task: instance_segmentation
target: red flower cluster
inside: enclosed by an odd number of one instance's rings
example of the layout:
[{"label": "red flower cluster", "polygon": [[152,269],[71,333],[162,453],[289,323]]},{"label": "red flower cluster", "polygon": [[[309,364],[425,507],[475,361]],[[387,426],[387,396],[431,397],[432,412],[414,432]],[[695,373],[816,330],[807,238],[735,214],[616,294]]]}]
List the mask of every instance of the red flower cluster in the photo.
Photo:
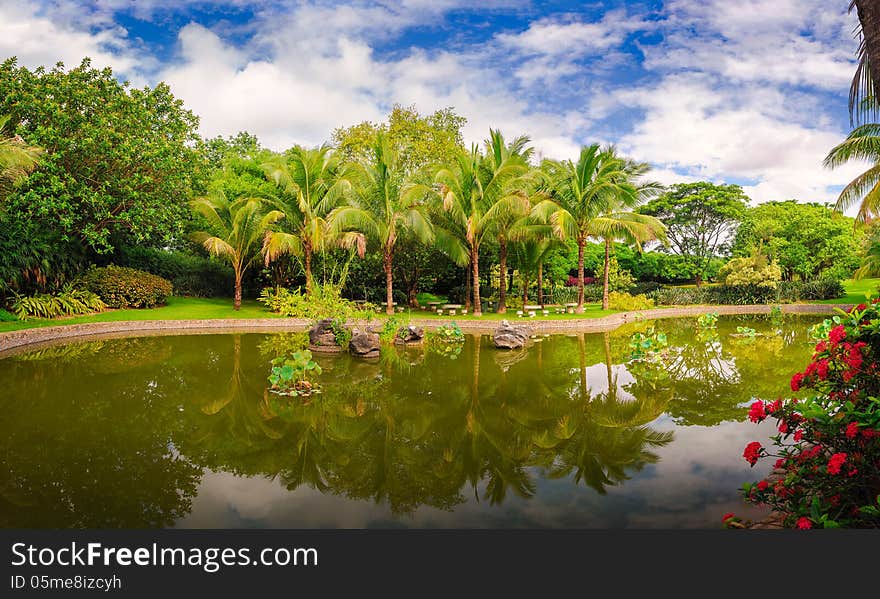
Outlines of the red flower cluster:
[{"label": "red flower cluster", "polygon": [[743,456],[750,465],[754,466],[757,462],[761,454],[762,446],[760,442],[755,441],[750,443],[746,446],[744,451]]},{"label": "red flower cluster", "polygon": [[836,475],[840,473],[842,465],[846,462],[847,457],[847,453],[834,453],[831,457],[828,463],[827,468],[828,473]]},{"label": "red flower cluster", "polygon": [[800,517],[797,521],[796,525],[798,529],[812,529],[812,522],[809,518],[805,517]]},{"label": "red flower cluster", "polygon": [[749,413],[748,417],[751,422],[758,423],[764,420],[767,415],[765,411],[765,407],[764,402],[759,400],[751,404]]},{"label": "red flower cluster", "polygon": [[844,325],[838,325],[829,331],[829,339],[833,344],[837,344],[846,338],[846,333]]},{"label": "red flower cluster", "polygon": [[846,438],[850,439],[854,439],[858,435],[859,431],[859,422],[850,422],[847,426],[845,430],[845,434]]}]

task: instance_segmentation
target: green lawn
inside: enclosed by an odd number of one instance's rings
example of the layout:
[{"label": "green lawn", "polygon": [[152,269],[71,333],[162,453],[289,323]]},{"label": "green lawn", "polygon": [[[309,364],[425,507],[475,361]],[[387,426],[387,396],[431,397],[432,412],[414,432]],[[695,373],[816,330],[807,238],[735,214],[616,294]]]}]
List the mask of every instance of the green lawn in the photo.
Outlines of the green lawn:
[{"label": "green lawn", "polygon": [[[271,313],[261,304],[254,300],[244,300],[241,311],[235,312],[232,307],[232,300],[227,298],[202,298],[170,297],[166,306],[152,309],[136,309],[112,310],[93,315],[53,319],[33,319],[25,321],[0,322],[0,332],[40,327],[97,322],[140,320],[167,320],[253,318],[279,318],[278,314]],[[548,317],[536,316],[536,320],[555,319],[595,318],[615,313],[611,310],[603,311],[598,304],[587,304],[584,314],[552,314]],[[405,318],[415,318],[454,320],[474,320],[473,315],[439,316],[432,312],[408,309],[399,315]],[[505,319],[518,320],[515,309],[504,315],[493,313],[485,313],[480,320],[500,320]],[[375,318],[385,318],[386,314],[375,314]]]},{"label": "green lawn", "polygon": [[876,278],[869,279],[856,280],[850,279],[843,282],[844,287],[847,293],[844,297],[830,300],[825,300],[814,302],[822,304],[857,304],[865,302],[865,295],[870,293],[873,297],[878,297],[878,287],[880,287],[880,279]]},{"label": "green lawn", "polygon": [[29,328],[93,322],[127,321],[134,320],[177,320],[200,319],[257,318],[274,318],[280,316],[270,312],[261,304],[254,300],[245,300],[239,312],[233,311],[232,298],[204,298],[170,297],[166,306],[150,309],[135,309],[113,310],[92,315],[52,319],[35,319],[13,322],[0,322],[0,332]]}]

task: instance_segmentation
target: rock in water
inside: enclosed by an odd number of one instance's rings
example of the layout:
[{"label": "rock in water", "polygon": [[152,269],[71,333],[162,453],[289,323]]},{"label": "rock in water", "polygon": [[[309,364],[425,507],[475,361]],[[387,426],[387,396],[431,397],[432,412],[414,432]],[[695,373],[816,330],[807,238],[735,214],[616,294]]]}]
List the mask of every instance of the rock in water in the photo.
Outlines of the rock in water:
[{"label": "rock in water", "polygon": [[528,343],[530,330],[527,327],[519,325],[511,325],[507,320],[503,320],[494,333],[493,338],[494,343],[497,348],[506,349],[516,349],[524,347]]},{"label": "rock in water", "polygon": [[421,342],[424,337],[424,331],[422,327],[411,325],[400,328],[395,337],[395,343],[408,344]]},{"label": "rock in water", "polygon": [[360,330],[356,328],[352,333],[352,337],[349,346],[349,350],[351,354],[361,357],[378,357],[380,353],[380,339],[378,334]]},{"label": "rock in water", "polygon": [[313,351],[324,352],[339,352],[343,350],[337,343],[332,327],[332,319],[321,319],[309,331],[309,349]]}]

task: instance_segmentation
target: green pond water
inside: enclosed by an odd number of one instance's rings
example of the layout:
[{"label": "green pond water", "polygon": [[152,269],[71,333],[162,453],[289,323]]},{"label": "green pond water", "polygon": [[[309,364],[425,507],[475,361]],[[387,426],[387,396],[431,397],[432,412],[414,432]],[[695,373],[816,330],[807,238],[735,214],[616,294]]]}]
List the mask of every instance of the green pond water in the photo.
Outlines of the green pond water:
[{"label": "green pond water", "polygon": [[[628,364],[628,339],[637,324],[606,334],[556,335],[542,338],[524,351],[495,350],[488,335],[471,337],[454,351],[439,352],[432,348],[385,349],[381,358],[371,363],[344,355],[320,357],[322,393],[305,400],[283,398],[266,391],[271,359],[297,346],[302,334],[231,334],[147,337],[83,342],[36,350],[0,360],[0,527],[197,527],[201,528],[456,527],[716,528],[727,511],[758,518],[762,513],[744,505],[736,492],[742,483],[765,475],[740,457],[747,442],[774,434],[771,421],[758,426],[747,421],[747,404],[755,397],[772,398],[787,394],[791,373],[803,368],[812,353],[806,329],[818,319],[792,316],[775,325],[763,317],[722,318],[715,332],[700,332],[692,319],[656,321],[657,328],[668,333],[671,357],[665,368]],[[736,326],[750,326],[767,335],[752,341],[730,337]]]}]

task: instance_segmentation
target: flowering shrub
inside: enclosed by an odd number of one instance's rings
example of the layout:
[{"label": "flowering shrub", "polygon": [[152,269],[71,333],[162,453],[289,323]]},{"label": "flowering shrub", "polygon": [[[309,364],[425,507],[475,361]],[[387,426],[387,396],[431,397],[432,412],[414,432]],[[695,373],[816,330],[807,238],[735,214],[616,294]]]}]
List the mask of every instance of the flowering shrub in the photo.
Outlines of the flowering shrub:
[{"label": "flowering shrub", "polygon": [[[742,456],[752,467],[762,458],[776,458],[773,473],[764,480],[744,485],[744,494],[747,501],[756,504],[765,504],[781,515],[785,526],[795,528],[880,527],[880,309],[879,299],[869,306],[860,305],[832,321],[833,326],[821,327],[828,335],[817,344],[811,361],[803,372],[796,373],[791,380],[791,389],[795,391],[808,390],[809,394],[803,399],[776,400],[772,402],[756,401],[750,406],[749,419],[756,423],[772,417],[777,421],[778,434],[772,437],[772,451],[756,440],[746,446]],[[728,526],[737,521],[736,517],[724,517],[723,522]]]}]

